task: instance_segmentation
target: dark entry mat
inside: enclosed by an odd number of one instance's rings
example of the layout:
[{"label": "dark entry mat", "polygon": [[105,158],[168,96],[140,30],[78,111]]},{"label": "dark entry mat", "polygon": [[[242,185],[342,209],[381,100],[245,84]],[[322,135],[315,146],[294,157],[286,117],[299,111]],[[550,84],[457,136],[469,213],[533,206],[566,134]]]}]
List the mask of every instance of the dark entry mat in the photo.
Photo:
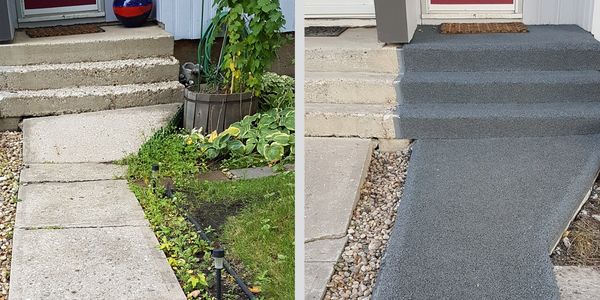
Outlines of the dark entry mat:
[{"label": "dark entry mat", "polygon": [[102,28],[97,25],[89,24],[82,24],[80,25],[58,26],[50,27],[36,28],[26,29],[25,32],[29,37],[34,38],[46,37],[59,36],[94,33],[105,32]]},{"label": "dark entry mat", "polygon": [[525,33],[529,32],[526,25],[520,22],[513,22],[511,23],[444,23],[440,25],[440,32],[443,34],[464,34],[487,33]]},{"label": "dark entry mat", "polygon": [[349,27],[330,27],[318,26],[315,26],[311,27],[306,27],[305,30],[305,37],[334,37],[338,36],[344,32]]}]

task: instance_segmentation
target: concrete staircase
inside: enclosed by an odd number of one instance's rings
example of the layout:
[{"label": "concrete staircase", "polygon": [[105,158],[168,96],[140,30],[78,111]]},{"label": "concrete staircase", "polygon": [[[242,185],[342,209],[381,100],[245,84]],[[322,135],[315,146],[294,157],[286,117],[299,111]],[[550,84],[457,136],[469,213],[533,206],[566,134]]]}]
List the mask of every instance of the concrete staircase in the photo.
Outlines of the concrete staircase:
[{"label": "concrete staircase", "polygon": [[0,45],[0,129],[15,129],[22,118],[106,110],[178,102],[182,100],[182,86],[178,81],[179,62],[173,56],[173,37],[157,26],[147,26],[139,28],[124,28],[120,26],[105,26],[102,33],[31,39],[23,32],[18,32],[13,43]]},{"label": "concrete staircase", "polygon": [[397,48],[387,47],[377,42],[375,27],[349,29],[338,37],[306,37],[305,64],[306,71],[305,84],[306,121],[305,130],[307,136],[327,136],[395,139],[394,116],[394,109],[396,98],[393,84],[399,70]]},{"label": "concrete staircase", "polygon": [[441,35],[435,26],[421,26],[411,43],[402,48],[403,73],[399,82],[398,133],[401,138],[469,138],[567,135],[578,134],[592,134],[600,132],[600,43],[589,34],[577,26],[529,26],[530,32],[526,34],[466,35]]}]

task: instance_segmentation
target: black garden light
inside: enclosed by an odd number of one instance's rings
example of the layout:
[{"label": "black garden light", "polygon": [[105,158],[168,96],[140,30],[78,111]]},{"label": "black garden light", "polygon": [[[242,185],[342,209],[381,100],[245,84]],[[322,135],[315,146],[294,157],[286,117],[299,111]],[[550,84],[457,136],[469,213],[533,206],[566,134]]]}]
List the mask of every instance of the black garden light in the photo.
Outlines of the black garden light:
[{"label": "black garden light", "polygon": [[221,300],[222,298],[222,284],[221,271],[224,267],[224,258],[225,252],[224,250],[219,248],[220,249],[214,249],[212,252],[212,257],[214,261],[214,265],[216,273],[216,292],[217,300]]},{"label": "black garden light", "polygon": [[153,164],[152,167],[151,171],[152,171],[151,175],[152,179],[151,177],[152,183],[151,181],[153,191],[155,194],[156,190],[157,182],[158,178],[159,166],[158,164]]}]

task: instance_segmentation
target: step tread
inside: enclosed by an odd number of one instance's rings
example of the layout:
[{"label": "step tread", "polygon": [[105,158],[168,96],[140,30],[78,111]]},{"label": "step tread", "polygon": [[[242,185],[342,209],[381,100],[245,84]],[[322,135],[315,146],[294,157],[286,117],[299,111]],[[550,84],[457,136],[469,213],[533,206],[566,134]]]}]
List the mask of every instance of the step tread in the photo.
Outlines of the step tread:
[{"label": "step tread", "polygon": [[395,107],[391,105],[381,104],[349,104],[327,103],[305,103],[305,110],[306,114],[341,114],[364,115],[382,115],[393,114],[395,110]]},{"label": "step tread", "polygon": [[513,83],[517,84],[538,83],[563,84],[571,82],[590,83],[600,82],[600,71],[592,70],[583,70],[579,71],[523,71],[501,72],[408,72],[404,74],[401,79],[403,83],[450,83],[469,84],[471,85],[483,83]]},{"label": "step tread", "polygon": [[517,118],[528,117],[536,117],[540,118],[572,116],[573,117],[591,117],[600,118],[600,103],[588,102],[580,103],[536,103],[532,104],[528,103],[484,104],[460,103],[456,104],[440,103],[404,104],[398,106],[398,112],[399,116],[410,115],[417,117],[424,117],[443,118],[450,119],[464,117],[494,117],[498,118],[511,117]]},{"label": "step tread", "polygon": [[13,97],[25,98],[48,97],[54,97],[58,98],[65,97],[72,97],[94,95],[114,95],[131,93],[139,91],[150,90],[179,89],[183,86],[177,81],[169,81],[167,82],[150,83],[140,84],[117,85],[105,86],[92,86],[72,87],[56,89],[33,90],[15,91],[8,92],[6,91],[0,91],[0,100]]},{"label": "step tread", "polygon": [[377,38],[377,32],[375,28],[349,28],[339,36],[335,37],[306,37],[305,42],[305,50],[324,49],[332,50],[339,49],[366,50],[379,50],[384,49],[395,50],[396,47],[385,46],[385,44],[379,42]]},{"label": "step tread", "polygon": [[305,73],[305,81],[313,82],[316,81],[366,81],[376,82],[391,83],[395,80],[395,75],[388,73],[362,72],[312,72],[310,71]]},{"label": "step tread", "polygon": [[600,43],[588,32],[576,25],[528,25],[529,33],[517,34],[440,34],[437,26],[419,26],[410,44],[404,46],[404,50],[468,50],[473,51],[490,50],[563,49],[600,50]]},{"label": "step tread", "polygon": [[171,65],[178,64],[178,60],[171,56],[169,57],[153,57],[130,59],[126,59],[106,61],[85,62],[73,63],[41,64],[31,65],[9,66],[0,66],[0,73],[20,73],[33,72],[57,70],[82,70],[105,69],[116,69],[130,67],[149,67],[157,65]]}]

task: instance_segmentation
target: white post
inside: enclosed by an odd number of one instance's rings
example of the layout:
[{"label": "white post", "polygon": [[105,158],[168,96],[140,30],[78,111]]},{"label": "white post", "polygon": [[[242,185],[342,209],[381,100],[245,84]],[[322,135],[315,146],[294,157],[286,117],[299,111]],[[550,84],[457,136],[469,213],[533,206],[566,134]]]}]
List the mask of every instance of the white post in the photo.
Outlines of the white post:
[{"label": "white post", "polygon": [[592,33],[595,37],[596,39],[600,41],[600,0],[595,0],[594,3],[592,19]]}]

